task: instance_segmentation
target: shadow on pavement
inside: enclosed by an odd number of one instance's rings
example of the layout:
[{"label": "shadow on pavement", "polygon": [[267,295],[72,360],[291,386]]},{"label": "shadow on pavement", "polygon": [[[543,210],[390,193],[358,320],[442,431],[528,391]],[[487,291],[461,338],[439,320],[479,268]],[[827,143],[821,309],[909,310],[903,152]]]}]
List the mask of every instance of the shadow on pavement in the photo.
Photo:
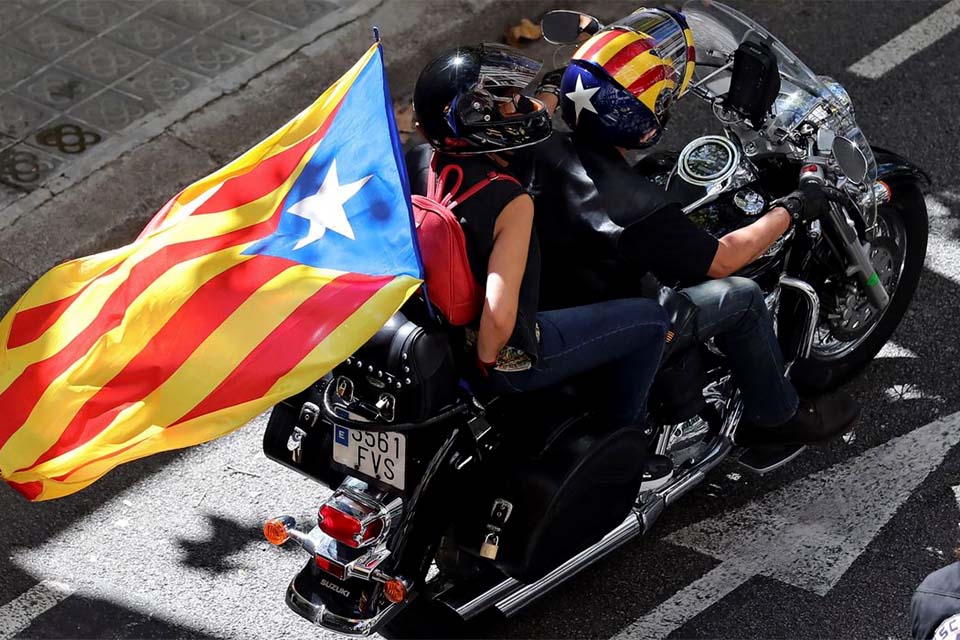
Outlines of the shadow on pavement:
[{"label": "shadow on pavement", "polygon": [[[263,534],[259,527],[245,525],[232,519],[206,514],[210,530],[209,534],[205,539],[197,540],[178,538],[177,543],[184,554],[180,561],[182,565],[203,570],[212,574],[225,574],[242,567],[235,556],[240,556],[250,544],[263,542]],[[292,551],[296,550],[294,545],[279,547],[284,551]]]},{"label": "shadow on pavement", "polygon": [[15,638],[34,638],[57,639],[84,638],[151,638],[212,639],[216,637],[191,628],[179,625],[109,600],[75,594],[69,597],[39,617],[28,627],[20,632]]}]

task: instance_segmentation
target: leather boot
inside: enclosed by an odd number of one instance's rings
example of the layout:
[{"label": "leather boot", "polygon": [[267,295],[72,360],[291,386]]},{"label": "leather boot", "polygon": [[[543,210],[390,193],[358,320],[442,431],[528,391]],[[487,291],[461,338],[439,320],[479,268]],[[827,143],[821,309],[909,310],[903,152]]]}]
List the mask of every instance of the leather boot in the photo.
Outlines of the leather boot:
[{"label": "leather boot", "polygon": [[807,445],[827,442],[851,430],[859,416],[859,405],[852,397],[843,392],[812,399],[801,399],[797,412],[785,423],[770,427],[759,426],[743,420],[734,434],[735,443],[741,446],[788,445]]}]

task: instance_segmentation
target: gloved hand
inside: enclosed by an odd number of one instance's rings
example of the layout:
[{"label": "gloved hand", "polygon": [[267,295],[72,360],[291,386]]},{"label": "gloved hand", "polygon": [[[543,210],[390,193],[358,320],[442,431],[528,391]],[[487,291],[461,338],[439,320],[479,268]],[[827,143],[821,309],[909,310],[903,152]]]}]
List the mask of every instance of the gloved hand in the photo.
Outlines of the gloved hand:
[{"label": "gloved hand", "polygon": [[560,97],[560,86],[563,75],[565,71],[566,66],[546,72],[535,90],[535,94],[544,93],[549,93],[554,95],[559,103]]},{"label": "gloved hand", "polygon": [[797,190],[778,200],[774,204],[785,208],[797,223],[807,222],[817,219],[826,214],[829,209],[829,201],[823,188],[811,182],[803,182]]}]

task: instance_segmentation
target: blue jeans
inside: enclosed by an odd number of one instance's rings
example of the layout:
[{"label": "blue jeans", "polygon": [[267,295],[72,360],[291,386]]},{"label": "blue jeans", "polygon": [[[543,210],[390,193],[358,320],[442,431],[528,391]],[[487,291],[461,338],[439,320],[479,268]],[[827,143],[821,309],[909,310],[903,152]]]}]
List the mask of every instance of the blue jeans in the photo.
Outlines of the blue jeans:
[{"label": "blue jeans", "polygon": [[616,300],[566,309],[538,312],[537,319],[540,329],[539,359],[531,369],[512,372],[491,371],[490,382],[493,392],[512,393],[531,391],[553,385],[573,376],[603,367],[597,374],[609,379],[604,387],[610,393],[610,416],[621,425],[633,426],[642,424],[649,389],[659,365],[669,321],[663,308],[654,301],[640,298]]},{"label": "blue jeans", "polygon": [[726,356],[743,399],[746,418],[759,426],[776,426],[789,420],[797,410],[799,399],[793,386],[785,377],[782,353],[773,329],[772,319],[759,286],[749,278],[729,277],[710,281],[682,290],[700,310],[693,328],[696,340],[701,341],[714,338],[716,344]]}]

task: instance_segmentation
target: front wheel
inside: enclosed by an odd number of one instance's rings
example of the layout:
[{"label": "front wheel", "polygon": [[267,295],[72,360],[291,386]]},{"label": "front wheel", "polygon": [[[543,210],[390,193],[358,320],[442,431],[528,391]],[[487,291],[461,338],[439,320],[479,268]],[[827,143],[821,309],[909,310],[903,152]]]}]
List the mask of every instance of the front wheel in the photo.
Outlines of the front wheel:
[{"label": "front wheel", "polygon": [[869,306],[858,287],[849,282],[828,280],[817,287],[821,297],[820,324],[817,328],[810,357],[797,362],[791,371],[791,379],[801,391],[822,393],[836,388],[859,372],[873,359],[897,328],[908,308],[919,282],[926,253],[928,234],[928,218],[922,191],[914,184],[895,185],[892,202],[879,207],[877,216],[881,239],[874,244],[871,255],[890,295],[889,305],[879,314]]}]

